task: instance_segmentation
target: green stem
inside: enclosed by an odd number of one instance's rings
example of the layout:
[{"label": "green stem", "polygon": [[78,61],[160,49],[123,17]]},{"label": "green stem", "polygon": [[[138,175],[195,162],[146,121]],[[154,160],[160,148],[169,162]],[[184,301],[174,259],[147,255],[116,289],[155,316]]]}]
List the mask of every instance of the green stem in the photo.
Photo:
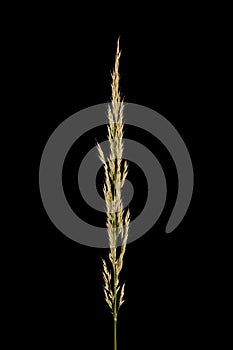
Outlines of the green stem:
[{"label": "green stem", "polygon": [[117,319],[114,319],[114,350],[117,350]]},{"label": "green stem", "polygon": [[114,350],[117,350],[117,296],[116,285],[117,279],[116,266],[114,263],[114,308],[113,312],[114,322]]}]

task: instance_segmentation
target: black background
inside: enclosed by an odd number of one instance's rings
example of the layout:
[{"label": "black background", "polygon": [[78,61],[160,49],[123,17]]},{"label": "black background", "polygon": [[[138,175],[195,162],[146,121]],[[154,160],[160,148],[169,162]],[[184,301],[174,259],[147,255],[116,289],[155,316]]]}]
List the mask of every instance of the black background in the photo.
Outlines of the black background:
[{"label": "black background", "polygon": [[[127,251],[122,279],[126,281],[126,301],[119,314],[119,349],[133,349],[166,348],[171,345],[185,348],[199,344],[206,345],[213,336],[211,329],[215,313],[210,292],[210,281],[215,270],[208,256],[207,233],[204,227],[203,203],[200,199],[203,188],[200,157],[202,150],[200,145],[207,120],[205,103],[207,98],[206,88],[210,73],[209,48],[214,37],[204,8],[193,9],[175,8],[139,11],[126,14],[125,10],[112,17],[112,9],[101,17],[93,11],[64,12],[60,9],[37,9],[29,19],[24,30],[27,41],[27,56],[25,64],[29,73],[28,83],[33,120],[30,124],[30,133],[33,137],[32,177],[36,180],[33,193],[34,203],[29,228],[30,234],[26,245],[31,261],[26,263],[27,281],[22,309],[25,316],[23,338],[26,343],[52,347],[60,345],[68,349],[112,349],[112,318],[104,300],[102,289],[101,258],[107,255],[107,250],[87,247],[72,241],[56,229],[49,219],[41,202],[38,183],[38,172],[41,154],[49,137],[57,126],[68,117],[81,109],[110,100],[110,72],[113,66],[117,36],[121,36],[122,57],[120,66],[121,78],[121,89],[126,101],[150,107],[160,113],[174,125],[187,145],[193,163],[195,179],[193,198],[188,211],[180,225],[169,235],[165,235],[165,227],[175,201],[177,190],[177,176],[172,159],[161,144],[141,131],[136,134],[126,127],[126,136],[134,139],[149,147],[161,162],[168,182],[168,195],[164,211],[155,226],[143,237],[127,246]],[[145,178],[136,176],[130,169],[129,178],[133,184],[137,200],[130,207],[132,216],[136,216],[145,200],[146,185]],[[68,196],[73,202],[73,207],[77,206],[74,172],[75,162],[75,152],[68,163],[64,182]],[[83,153],[103,137],[103,129],[94,132],[81,142]],[[90,209],[81,209],[84,215]]]}]

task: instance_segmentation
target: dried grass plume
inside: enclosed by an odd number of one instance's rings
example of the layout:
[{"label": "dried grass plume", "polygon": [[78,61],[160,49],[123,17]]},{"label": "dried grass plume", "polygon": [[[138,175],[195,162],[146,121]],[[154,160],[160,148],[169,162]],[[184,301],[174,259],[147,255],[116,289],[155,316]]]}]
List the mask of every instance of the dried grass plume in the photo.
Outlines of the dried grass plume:
[{"label": "dried grass plume", "polygon": [[[125,284],[120,283],[119,275],[122,269],[128,235],[130,219],[130,214],[129,210],[125,213],[123,209],[122,197],[121,193],[128,171],[128,166],[127,162],[122,163],[123,151],[123,128],[124,124],[123,119],[124,105],[119,86],[120,77],[119,72],[119,63],[121,55],[118,38],[114,69],[112,73],[112,81],[111,86],[112,98],[107,110],[108,122],[107,130],[110,149],[110,153],[107,159],[98,143],[97,147],[100,161],[103,163],[105,172],[105,181],[103,189],[105,199],[107,220],[106,224],[110,250],[108,260],[103,260],[103,274],[105,299],[113,315],[114,321],[116,323],[119,309],[124,301],[124,296]],[[118,240],[122,243],[118,253],[117,244]]]}]

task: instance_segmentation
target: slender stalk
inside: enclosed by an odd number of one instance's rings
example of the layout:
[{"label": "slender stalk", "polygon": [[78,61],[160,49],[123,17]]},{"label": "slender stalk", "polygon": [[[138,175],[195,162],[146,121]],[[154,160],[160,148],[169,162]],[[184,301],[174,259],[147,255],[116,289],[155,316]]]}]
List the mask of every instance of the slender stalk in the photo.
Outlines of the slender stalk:
[{"label": "slender stalk", "polygon": [[[119,279],[119,275],[122,269],[128,234],[130,218],[129,209],[125,215],[121,195],[121,191],[127,175],[128,169],[127,162],[124,162],[123,170],[121,170],[122,166],[123,148],[123,117],[124,105],[120,95],[119,82],[120,78],[119,71],[119,62],[121,54],[119,47],[119,39],[117,45],[117,49],[114,69],[112,75],[112,100],[110,105],[108,105],[108,138],[110,146],[110,155],[106,161],[103,151],[98,143],[97,146],[100,159],[104,165],[105,175],[104,193],[107,213],[107,230],[109,241],[110,251],[108,264],[103,259],[103,274],[105,299],[111,310],[114,322],[114,350],[117,350],[117,318],[119,309],[123,303],[124,292],[125,284],[120,284]],[[120,254],[117,254],[117,242],[119,238],[121,242]],[[111,267],[107,267],[110,263]]]},{"label": "slender stalk", "polygon": [[114,310],[113,314],[114,322],[114,350],[117,350],[117,300],[116,283],[116,271],[114,268]]},{"label": "slender stalk", "polygon": [[117,319],[114,319],[114,350],[117,350]]}]

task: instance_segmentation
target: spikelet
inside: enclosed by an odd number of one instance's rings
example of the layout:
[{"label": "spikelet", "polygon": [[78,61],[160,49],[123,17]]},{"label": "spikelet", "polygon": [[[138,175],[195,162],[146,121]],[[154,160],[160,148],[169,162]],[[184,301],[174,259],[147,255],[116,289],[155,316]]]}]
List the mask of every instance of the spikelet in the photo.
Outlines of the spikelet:
[{"label": "spikelet", "polygon": [[105,159],[104,154],[98,142],[97,144],[97,148],[99,156],[99,158],[103,164],[107,164],[106,163]]},{"label": "spikelet", "polygon": [[123,299],[124,297],[125,283],[124,283],[121,289],[120,298],[119,302],[119,306],[118,311],[119,309],[124,302],[126,300]]}]

